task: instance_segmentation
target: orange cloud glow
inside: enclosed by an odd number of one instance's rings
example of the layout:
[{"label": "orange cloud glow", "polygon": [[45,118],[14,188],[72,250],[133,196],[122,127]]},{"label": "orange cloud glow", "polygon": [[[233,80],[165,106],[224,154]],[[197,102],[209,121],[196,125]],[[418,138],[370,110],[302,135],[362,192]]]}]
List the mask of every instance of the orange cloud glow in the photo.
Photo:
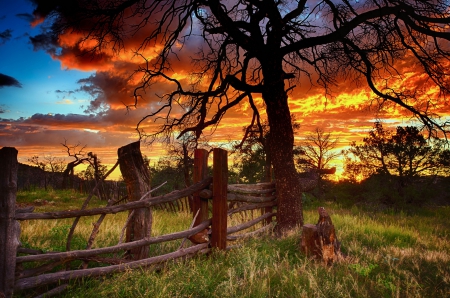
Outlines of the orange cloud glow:
[{"label": "orange cloud glow", "polygon": [[[162,106],[161,97],[177,88],[176,84],[163,79],[155,81],[151,86],[138,92],[137,109],[127,107],[135,104],[134,91],[142,82],[145,71],[137,72],[156,60],[161,47],[160,39],[142,45],[155,23],[132,35],[124,36],[123,44],[113,49],[108,35],[104,47],[96,49],[97,42],[91,39],[84,40],[86,33],[67,30],[56,41],[47,36],[33,41],[36,48],[46,50],[52,58],[59,61],[63,69],[74,69],[94,72],[80,80],[78,92],[89,95],[89,100],[84,107],[84,114],[35,114],[28,118],[12,119],[0,119],[0,146],[16,146],[19,150],[19,161],[23,162],[34,154],[53,154],[57,156],[65,156],[60,144],[66,140],[71,143],[81,142],[97,154],[106,165],[113,165],[117,157],[117,148],[137,140],[136,124],[147,115],[156,111]],[[328,93],[316,85],[317,75],[311,72],[311,78],[304,76],[285,84],[299,85],[288,93],[290,110],[301,127],[294,139],[299,143],[318,127],[339,139],[337,150],[342,150],[352,142],[361,140],[373,126],[374,121],[381,119],[387,122],[390,127],[412,124],[410,112],[387,103],[379,111],[379,104],[363,77],[338,77]],[[388,83],[400,90],[417,94],[420,100],[408,104],[421,109],[426,105],[432,106],[437,113],[446,116],[450,115],[450,106],[441,92],[431,84],[420,65],[414,64],[408,55],[395,66],[397,73],[384,73],[385,82],[378,82],[377,87],[384,92],[390,92],[383,86]],[[242,139],[243,127],[250,123],[253,113],[249,101],[242,101],[239,105],[228,111],[218,127],[205,129],[204,135],[212,134],[211,141],[220,144]],[[194,74],[196,65],[192,59],[199,50],[201,37],[194,36],[184,44],[176,43],[174,54],[170,56],[170,68],[166,71],[171,77],[179,80],[185,90],[190,90],[191,78]],[[163,145],[159,144],[142,150],[154,161],[165,154]],[[150,119],[142,123],[142,128],[149,133],[156,130],[161,120]],[[266,116],[264,101],[258,94],[254,94],[254,101],[263,120]],[[35,14],[34,26],[42,22],[46,16],[44,7],[39,8],[44,12]],[[77,99],[64,97],[58,104],[72,105]],[[171,115],[180,117],[184,111],[174,106]],[[334,164],[342,171],[342,164],[338,159]],[[129,18],[130,24],[137,24],[139,19]],[[214,104],[208,119],[217,108]],[[136,54],[136,49],[140,49],[141,56]],[[207,88],[206,78],[202,87]]]}]

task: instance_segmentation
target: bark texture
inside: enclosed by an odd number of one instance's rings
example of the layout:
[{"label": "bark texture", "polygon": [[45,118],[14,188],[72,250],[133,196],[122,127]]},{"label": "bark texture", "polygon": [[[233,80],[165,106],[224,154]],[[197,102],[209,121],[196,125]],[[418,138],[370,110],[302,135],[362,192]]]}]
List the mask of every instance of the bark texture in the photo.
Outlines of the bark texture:
[{"label": "bark texture", "polygon": [[282,234],[298,226],[303,226],[303,219],[301,195],[301,188],[299,184],[297,172],[295,168],[293,151],[294,141],[294,137],[289,108],[288,103],[288,97],[285,90],[284,77],[284,73],[281,66],[281,61],[269,63],[269,58],[264,69],[265,86],[263,96],[266,106],[270,128],[270,133],[268,137],[268,143],[274,170],[277,192],[278,203],[277,224],[277,233]]},{"label": "bark texture", "polygon": [[[128,198],[129,201],[139,201],[143,195],[150,191],[150,174],[142,157],[140,149],[140,142],[139,141],[127,145],[118,149],[119,165],[124,180],[127,186]],[[151,236],[152,216],[150,208],[142,208],[140,209],[136,209],[134,215],[127,228],[126,237],[126,241],[130,242],[146,238]],[[149,253],[149,246],[144,246],[129,250],[132,259],[137,260],[147,258]]]},{"label": "bark texture", "polygon": [[325,264],[330,265],[340,257],[340,243],[337,238],[334,226],[332,223],[331,218],[323,207],[318,207],[319,219],[317,225],[309,224],[305,224],[303,228],[301,245],[301,249],[305,254],[314,256],[319,259],[323,260]]},{"label": "bark texture", "polygon": [[12,297],[14,288],[17,248],[20,244],[19,240],[20,234],[20,225],[15,219],[15,210],[17,183],[17,173],[18,167],[17,156],[18,152],[15,148],[7,147],[3,147],[0,151],[0,238],[0,297]]}]

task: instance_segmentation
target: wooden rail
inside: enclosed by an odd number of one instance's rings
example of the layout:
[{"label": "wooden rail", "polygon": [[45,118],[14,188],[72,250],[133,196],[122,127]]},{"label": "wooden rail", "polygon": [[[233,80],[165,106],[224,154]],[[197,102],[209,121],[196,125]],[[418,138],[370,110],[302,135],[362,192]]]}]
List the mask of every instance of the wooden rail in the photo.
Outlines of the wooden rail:
[{"label": "wooden rail", "polygon": [[127,270],[145,267],[156,264],[193,254],[209,247],[207,242],[203,244],[199,244],[185,249],[178,250],[174,252],[162,255],[117,265],[113,265],[105,267],[101,267],[78,270],[65,271],[40,275],[39,276],[22,279],[19,279],[16,283],[14,287],[15,290],[22,290],[36,287],[38,285],[45,285],[53,283],[57,281],[61,282],[84,277],[94,277],[114,273],[122,272]]},{"label": "wooden rail", "polygon": [[[112,206],[81,210],[34,213],[32,208],[15,209],[15,190],[13,178],[16,174],[14,167],[17,162],[17,151],[13,152],[11,147],[0,149],[0,164],[4,170],[0,172],[0,253],[0,296],[11,297],[14,290],[18,291],[83,277],[93,277],[161,263],[170,260],[188,256],[214,248],[223,250],[227,249],[227,241],[234,241],[254,236],[268,230],[273,226],[269,224],[276,213],[271,209],[276,206],[275,183],[263,183],[255,185],[227,185],[228,174],[227,165],[227,152],[222,149],[213,149],[213,177],[207,177],[208,152],[204,150],[195,151],[194,184],[187,188],[156,197],[144,197],[140,200]],[[61,252],[41,253],[43,251],[17,248],[19,235],[18,221],[38,219],[51,219],[78,218],[82,216],[103,215],[144,208],[165,206],[165,210],[174,211],[180,210],[180,201],[191,195],[194,197],[194,222],[187,230],[155,237],[149,237],[108,247]],[[203,233],[208,240],[210,234],[210,240],[184,249],[183,242],[178,250],[163,255],[143,258],[139,260],[127,260],[99,256],[180,239],[191,239],[191,237]],[[251,215],[255,209],[261,209],[261,215],[231,227],[227,226],[229,216],[250,211]],[[83,260],[85,265],[82,269],[63,271],[48,273],[57,266],[67,264],[74,260]],[[87,268],[87,261],[92,261],[113,264],[105,267]],[[23,270],[22,265],[31,262],[40,262],[39,267]],[[62,284],[45,294],[54,294],[64,290],[67,285]],[[246,233],[241,232],[262,223],[261,227]],[[93,235],[97,232],[102,221],[98,221],[98,226],[94,226]],[[19,250],[30,255],[16,257]],[[212,218],[208,219],[209,211],[212,210]],[[9,156],[5,162],[4,152]]]},{"label": "wooden rail", "polygon": [[129,202],[125,204],[106,207],[95,208],[86,210],[59,211],[57,212],[31,213],[16,213],[15,218],[17,220],[44,219],[52,219],[71,218],[81,216],[89,216],[103,214],[114,214],[123,211],[153,206],[173,201],[189,195],[208,186],[212,181],[212,177],[209,177],[189,187],[182,190],[177,190],[165,195],[149,198],[139,201]]},{"label": "wooden rail", "polygon": [[197,226],[187,230],[178,232],[135,241],[108,247],[85,250],[76,250],[67,252],[49,253],[17,257],[16,262],[18,263],[40,261],[65,261],[85,258],[102,254],[111,253],[134,248],[146,245],[155,244],[180,239],[187,238],[206,228],[211,225],[211,220],[206,220]]}]

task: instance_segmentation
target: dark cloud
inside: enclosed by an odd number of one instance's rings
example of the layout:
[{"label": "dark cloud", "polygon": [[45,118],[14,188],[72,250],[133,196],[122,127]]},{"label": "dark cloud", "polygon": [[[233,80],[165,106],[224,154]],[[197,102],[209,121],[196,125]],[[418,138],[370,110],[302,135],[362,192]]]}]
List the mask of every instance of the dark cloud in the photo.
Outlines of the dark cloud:
[{"label": "dark cloud", "polygon": [[4,74],[0,73],[0,88],[7,87],[17,87],[21,88],[22,86],[22,85],[19,81],[12,77]]},{"label": "dark cloud", "polygon": [[78,1],[73,1],[41,0],[31,0],[31,1],[36,7],[33,13],[35,19],[47,17],[51,12],[55,10],[68,11],[76,11],[76,2]]},{"label": "dark cloud", "polygon": [[[85,48],[83,43],[79,39],[81,38],[77,35],[71,36],[69,35],[65,41],[67,43],[60,44],[61,42],[60,37],[51,31],[47,31],[38,35],[30,37],[30,41],[33,46],[34,51],[44,50],[55,59],[60,60],[64,67],[70,69],[78,69],[90,71],[91,70],[101,69],[112,63],[112,56],[104,52],[94,51],[90,48]],[[67,44],[68,41],[71,44]]]},{"label": "dark cloud", "polygon": [[131,127],[127,129],[116,129],[117,127],[103,118],[92,115],[86,115],[70,114],[66,115],[58,114],[53,115],[41,114],[36,114],[29,118],[21,118],[16,120],[0,118],[0,147],[5,146],[21,147],[26,146],[42,146],[51,148],[56,152],[55,147],[66,140],[70,143],[75,143],[79,142],[85,144],[90,148],[95,147],[102,147],[116,152],[117,148],[126,144],[131,136],[135,135],[134,129]]},{"label": "dark cloud", "polygon": [[133,100],[133,91],[135,87],[130,81],[129,70],[127,66],[122,65],[117,67],[114,72],[106,71],[99,71],[87,78],[81,79],[77,82],[81,85],[77,91],[87,92],[93,98],[85,111],[87,113],[94,113],[105,110],[110,107],[118,107],[122,106],[124,109],[126,104],[130,104]]},{"label": "dark cloud", "polygon": [[57,95],[58,98],[63,97],[63,98],[67,97],[71,97],[75,95],[76,91],[74,90],[62,90],[58,89],[54,91]]},{"label": "dark cloud", "polygon": [[56,91],[55,89],[55,93],[62,94],[72,94],[75,92],[72,90],[68,90],[70,91],[57,89]]},{"label": "dark cloud", "polygon": [[6,31],[0,32],[0,45],[2,45],[10,39],[11,39],[12,35],[12,31],[13,30],[9,29],[4,30]]},{"label": "dark cloud", "polygon": [[16,14],[16,16],[28,22],[29,23],[30,23],[35,19],[33,15],[28,13],[18,13],[20,14]]},{"label": "dark cloud", "polygon": [[33,46],[34,51],[44,50],[48,53],[53,55],[56,54],[59,47],[58,43],[58,39],[56,35],[49,31],[38,35],[30,37],[30,40]]},{"label": "dark cloud", "polygon": [[75,124],[79,126],[83,126],[85,124],[90,124],[90,125],[101,122],[104,120],[95,115],[67,114],[42,114],[38,113],[33,115],[29,118],[22,122],[43,125],[68,125]]}]

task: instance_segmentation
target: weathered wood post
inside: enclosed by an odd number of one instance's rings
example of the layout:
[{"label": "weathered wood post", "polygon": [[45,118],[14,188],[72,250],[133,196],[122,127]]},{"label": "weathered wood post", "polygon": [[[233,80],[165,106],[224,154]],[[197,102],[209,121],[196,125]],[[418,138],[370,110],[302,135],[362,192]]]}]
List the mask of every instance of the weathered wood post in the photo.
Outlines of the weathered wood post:
[{"label": "weathered wood post", "polygon": [[15,219],[15,209],[17,185],[17,175],[18,167],[17,156],[18,152],[15,148],[9,147],[3,147],[0,151],[0,297],[12,297],[13,293],[15,279],[16,257],[20,234],[20,228],[19,224]]},{"label": "weathered wood post", "polygon": [[[119,164],[122,175],[127,187],[128,199],[130,201],[139,201],[143,195],[150,191],[150,174],[144,162],[140,149],[140,142],[138,141],[122,147],[118,149]],[[129,242],[142,239],[151,236],[152,215],[150,208],[142,208],[140,209],[135,209],[133,217],[127,227],[126,236],[126,241]],[[135,260],[147,258],[149,254],[149,246],[144,246],[132,249],[129,252]]]},{"label": "weathered wood post", "polygon": [[337,239],[335,229],[330,217],[323,207],[318,207],[319,219],[317,225],[309,224],[304,224],[301,243],[301,248],[304,253],[308,255],[312,255],[319,259],[322,259],[326,264],[330,265],[341,256],[340,249],[340,243]]},{"label": "weathered wood post", "polygon": [[[208,166],[207,168],[208,156],[209,154],[207,150],[203,149],[196,149],[194,152],[194,165],[193,182],[195,183],[199,182],[208,177]],[[200,191],[197,192],[193,194],[193,216],[195,216],[199,210],[199,212],[194,225],[196,226],[205,220],[207,220],[209,216],[208,211],[208,200],[200,198]]]},{"label": "weathered wood post", "polygon": [[[270,189],[274,187],[272,183],[269,180],[268,182],[259,184],[262,190]],[[273,211],[273,207],[271,206],[267,207],[265,207],[261,209],[261,215],[263,215],[267,213],[272,213]],[[268,217],[270,218],[266,218],[263,223],[264,225],[268,225],[272,223],[272,217]],[[268,193],[264,195],[264,194],[261,196],[265,196],[267,197],[272,196],[272,193]]]},{"label": "weathered wood post", "polygon": [[[208,200],[211,199],[210,191],[208,191],[207,196],[201,194],[206,190],[200,190],[193,194],[192,204],[192,208],[193,216],[195,219],[194,226],[198,225],[209,218]],[[208,167],[207,169],[208,156],[209,154],[207,150],[201,149],[196,149],[194,152],[194,163],[193,182],[195,183],[199,182],[208,177]],[[198,233],[189,237],[189,240],[195,244],[205,243],[209,241],[208,233],[208,229],[204,229]]]},{"label": "weathered wood post", "polygon": [[227,151],[219,148],[214,148],[213,151],[213,210],[212,225],[211,246],[222,250],[227,248],[227,244],[226,242],[227,238],[227,190],[228,172],[227,155]]}]

